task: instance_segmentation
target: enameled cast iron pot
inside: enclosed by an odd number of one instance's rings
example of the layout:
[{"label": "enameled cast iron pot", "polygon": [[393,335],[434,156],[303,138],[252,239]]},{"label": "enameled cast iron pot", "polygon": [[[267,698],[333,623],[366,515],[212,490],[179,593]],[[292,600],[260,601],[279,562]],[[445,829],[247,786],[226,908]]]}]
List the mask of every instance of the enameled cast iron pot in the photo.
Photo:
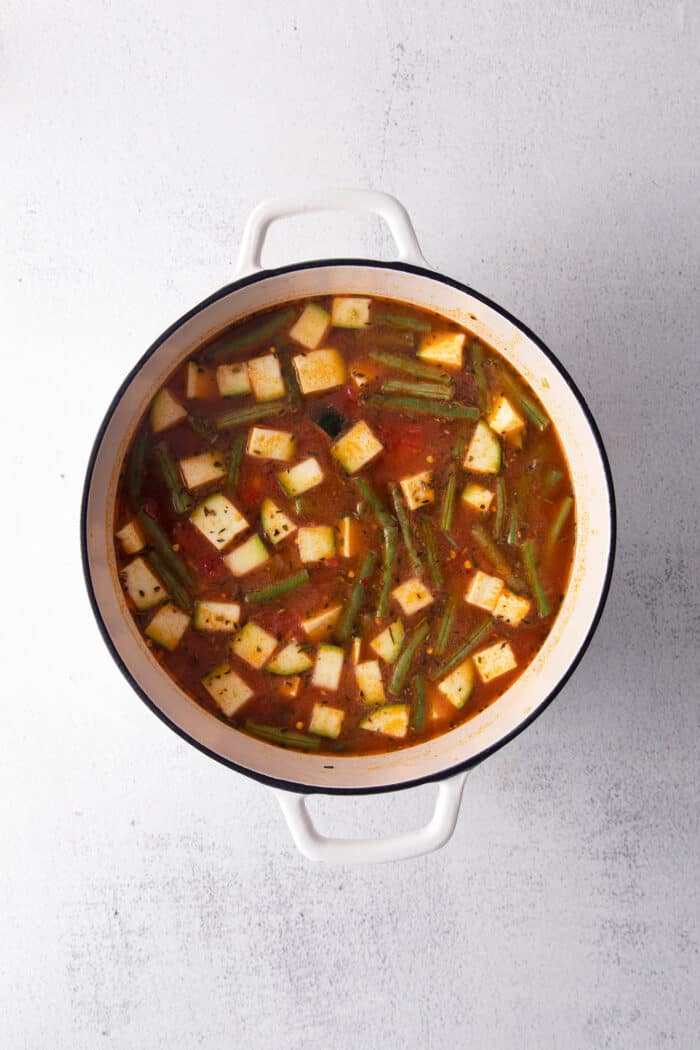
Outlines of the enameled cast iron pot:
[{"label": "enameled cast iron pot", "polygon": [[[578,663],[598,623],[610,581],[614,550],[615,510],[609,466],[597,427],[579,391],[554,356],[534,334],[499,306],[456,281],[430,270],[422,255],[410,220],[402,204],[386,194],[354,190],[331,190],[299,198],[272,200],[257,207],[248,220],[239,255],[236,280],[193,308],[154,342],[124,381],[106,412],[90,457],[84,491],[81,524],[84,571],[92,607],[109,650],[136,692],[165,723],[209,756],[274,788],[299,849],[310,858],[349,862],[385,861],[419,855],[445,844],[455,827],[466,773],[530,724],[562,688]],[[571,583],[546,643],[528,668],[498,700],[479,715],[441,737],[392,753],[362,757],[333,757],[287,751],[234,730],[193,702],[157,663],[145,645],[125,605],[113,548],[113,521],[119,466],[138,422],[160,385],[200,344],[247,314],[299,297],[343,294],[380,295],[424,307],[465,325],[495,347],[536,391],[559,433],[573,476],[577,510],[577,535]],[[262,270],[261,251],[269,224],[287,216],[322,210],[348,210],[378,214],[388,224],[397,248],[397,263],[358,259],[333,259]],[[434,815],[425,827],[405,834],[374,840],[343,840],[323,837],[312,826],[304,796],[311,793],[358,794],[396,790],[429,781],[440,782]]]}]

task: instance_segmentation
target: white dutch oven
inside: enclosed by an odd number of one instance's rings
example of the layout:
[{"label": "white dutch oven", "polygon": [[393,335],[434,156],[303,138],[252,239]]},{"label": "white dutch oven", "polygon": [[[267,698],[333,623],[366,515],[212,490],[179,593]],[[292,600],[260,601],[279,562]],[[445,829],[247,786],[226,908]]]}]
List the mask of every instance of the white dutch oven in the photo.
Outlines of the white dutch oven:
[{"label": "white dutch oven", "polygon": [[[122,384],[108,410],[92,450],[85,485],[81,523],[84,572],[93,609],[110,652],[137,693],[170,727],[213,758],[274,788],[298,848],[310,858],[346,862],[386,861],[416,856],[442,846],[454,831],[466,772],[524,729],[558,693],[580,660],[600,617],[612,571],[615,521],[613,490],[607,460],[596,425],[581,395],[550,351],[524,326],[498,306],[468,288],[429,269],[403,205],[386,194],[352,190],[333,190],[300,198],[275,200],[261,204],[248,219],[239,256],[236,280],[187,313],[152,345]],[[247,314],[299,297],[342,293],[386,296],[423,307],[466,325],[501,353],[536,391],[559,432],[573,476],[577,509],[577,535],[571,583],[551,632],[533,662],[503,695],[484,712],[441,737],[393,753],[361,757],[325,756],[283,750],[230,728],[192,701],[157,663],[142,640],[127,609],[118,578],[112,538],[118,469],[136,426],[155,393],[175,367],[207,340]],[[263,270],[259,259],[269,224],[287,216],[322,210],[351,210],[377,214],[387,222],[397,247],[398,262],[334,259]],[[305,794],[358,794],[396,790],[429,781],[440,782],[434,815],[423,829],[378,840],[345,840],[322,837],[313,827],[305,803]]]}]

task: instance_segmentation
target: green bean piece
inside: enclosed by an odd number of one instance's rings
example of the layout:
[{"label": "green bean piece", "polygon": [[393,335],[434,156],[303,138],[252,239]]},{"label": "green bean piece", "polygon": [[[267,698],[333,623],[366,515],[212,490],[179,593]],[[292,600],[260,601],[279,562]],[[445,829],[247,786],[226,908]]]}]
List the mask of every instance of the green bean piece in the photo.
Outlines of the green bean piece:
[{"label": "green bean piece", "polygon": [[475,340],[472,345],[472,364],[475,378],[479,394],[479,408],[484,415],[490,411],[491,404],[491,400],[489,387],[483,364],[482,351],[481,345]]},{"label": "green bean piece", "polygon": [[420,732],[424,726],[426,704],[425,687],[424,679],[421,675],[417,675],[414,681],[415,697],[415,702],[412,713],[412,727],[416,732]]},{"label": "green bean piece", "polygon": [[249,592],[245,596],[246,603],[251,604],[259,604],[268,602],[276,599],[286,594],[307,582],[310,578],[308,571],[305,569],[281,581],[276,582],[258,590]]},{"label": "green bean piece", "polygon": [[377,616],[382,617],[387,616],[389,611],[389,596],[398,549],[398,529],[394,527],[387,527],[383,529],[384,549],[380,596],[377,607]]},{"label": "green bean piece", "polygon": [[448,598],[440,621],[436,642],[434,648],[435,655],[442,656],[446,648],[454,623],[458,602],[458,598],[456,594],[452,593]]},{"label": "green bean piece", "polygon": [[573,496],[568,495],[562,502],[558,512],[550,528],[547,538],[545,547],[547,554],[551,554],[568,519],[573,508],[574,502]]},{"label": "green bean piece", "polygon": [[432,582],[436,588],[442,587],[444,580],[443,572],[438,558],[436,536],[431,520],[425,516],[421,522],[424,546],[430,574]]},{"label": "green bean piece", "polygon": [[390,691],[394,694],[400,693],[404,686],[410,670],[411,665],[417,651],[429,634],[430,626],[428,620],[422,620],[414,630],[406,642],[395,665],[394,670],[389,686]]},{"label": "green bean piece", "polygon": [[507,496],[505,479],[500,476],[496,479],[496,510],[493,529],[495,539],[499,542],[502,538],[507,506]]},{"label": "green bean piece", "polygon": [[506,541],[510,546],[517,545],[518,540],[519,514],[517,502],[514,501],[510,514]]},{"label": "green bean piece", "polygon": [[187,420],[189,424],[196,434],[212,444],[216,441],[217,437],[216,429],[210,420],[203,416],[197,413],[188,413]]},{"label": "green bean piece", "polygon": [[320,746],[320,738],[304,733],[258,722],[248,718],[243,725],[246,731],[267,741],[287,747],[296,748],[309,751],[317,751]]},{"label": "green bean piece", "polygon": [[171,570],[157,551],[153,550],[147,554],[147,559],[158,576],[165,585],[174,602],[184,611],[189,612],[191,608],[191,604],[189,595],[187,591]]},{"label": "green bean piece", "polygon": [[138,513],[138,519],[153,546],[161,558],[186,586],[191,586],[194,581],[192,575],[185,562],[173,548],[169,538],[158,522],[142,509]]},{"label": "green bean piece", "polygon": [[340,641],[348,641],[352,635],[355,622],[367,593],[368,586],[377,564],[378,557],[375,551],[369,551],[366,555],[361,568],[359,577],[351,593],[350,599],[337,634]]},{"label": "green bean piece", "polygon": [[369,483],[363,477],[355,476],[350,478],[352,483],[362,498],[372,509],[380,525],[384,528],[390,528],[396,525],[395,518],[387,511]]},{"label": "green bean piece", "polygon": [[474,420],[478,418],[480,413],[477,406],[465,405],[454,403],[444,403],[439,401],[403,396],[388,396],[380,393],[374,395],[368,399],[367,403],[374,407],[385,410],[398,412],[409,415],[425,415],[447,419],[467,419]]},{"label": "green bean piece", "polygon": [[460,546],[456,540],[452,536],[448,531],[443,533],[446,540],[452,548],[456,551],[460,550]]},{"label": "green bean piece", "polygon": [[287,400],[278,400],[250,405],[227,413],[216,418],[216,427],[220,430],[239,425],[245,425],[273,415],[277,415],[289,410],[290,406]]},{"label": "green bean piece", "polygon": [[381,313],[374,316],[374,322],[378,324],[386,324],[390,326],[426,333],[432,331],[432,324],[409,316],[400,315],[389,313]]},{"label": "green bean piece", "polygon": [[230,454],[227,478],[228,488],[235,493],[237,488],[240,475],[240,470],[243,453],[246,445],[247,436],[243,432],[236,435],[230,450]]},{"label": "green bean piece", "polygon": [[127,484],[132,503],[137,504],[141,496],[145,471],[145,457],[148,438],[147,430],[141,430],[133,443],[127,467]]},{"label": "green bean piece", "polygon": [[457,469],[455,464],[451,464],[448,470],[440,511],[439,526],[443,532],[448,533],[451,528],[453,520],[457,477]]},{"label": "green bean piece", "polygon": [[506,371],[499,367],[499,381],[506,391],[520,406],[527,417],[538,429],[543,430],[547,428],[549,420],[536,403]]},{"label": "green bean piece", "polygon": [[368,355],[372,359],[398,371],[417,376],[424,379],[437,381],[443,383],[451,379],[450,375],[444,370],[437,367],[400,354],[394,354],[379,350],[371,350]]},{"label": "green bean piece", "polygon": [[161,472],[164,481],[170,492],[173,508],[177,514],[184,515],[192,509],[193,501],[182,481],[177,467],[165,442],[161,442],[154,447],[153,452]]},{"label": "green bean piece", "polygon": [[386,393],[406,394],[424,398],[432,398],[443,401],[450,400],[454,395],[454,387],[445,384],[397,379],[388,379],[382,383],[381,392]]},{"label": "green bean piece", "polygon": [[472,536],[480,549],[497,573],[508,581],[513,582],[514,576],[511,567],[492,538],[486,531],[482,525],[477,525],[472,530]]},{"label": "green bean piece", "polygon": [[403,540],[414,572],[418,575],[423,575],[423,565],[415,545],[410,519],[405,505],[403,501],[400,489],[396,482],[390,482],[388,487],[401,531]]},{"label": "green bean piece", "polygon": [[545,593],[537,568],[537,559],[533,538],[528,538],[522,545],[521,550],[524,568],[532,591],[535,597],[538,613],[541,618],[548,616],[551,611],[551,605]]},{"label": "green bean piece", "polygon": [[414,349],[415,343],[415,334],[412,330],[389,328],[379,328],[369,326],[355,331],[356,345],[363,349],[368,344],[373,352],[376,348],[388,350]]},{"label": "green bean piece", "polygon": [[268,319],[244,334],[232,337],[218,346],[211,347],[205,352],[208,360],[217,361],[236,351],[246,350],[256,346],[269,338],[293,319],[296,313],[293,308],[287,308],[272,315]]},{"label": "green bean piece", "polygon": [[433,681],[442,677],[465,659],[476,647],[491,629],[493,625],[493,619],[487,615],[470,634],[462,645],[445,661],[429,675]]},{"label": "green bean piece", "polygon": [[543,484],[542,491],[544,495],[548,495],[551,493],[563,476],[563,472],[553,467],[548,473]]}]

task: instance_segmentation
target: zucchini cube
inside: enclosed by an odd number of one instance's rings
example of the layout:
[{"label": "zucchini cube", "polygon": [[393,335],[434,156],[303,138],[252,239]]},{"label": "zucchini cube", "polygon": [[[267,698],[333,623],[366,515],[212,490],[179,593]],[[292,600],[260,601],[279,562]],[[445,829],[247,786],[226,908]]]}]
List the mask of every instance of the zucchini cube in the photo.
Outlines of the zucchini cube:
[{"label": "zucchini cube", "polygon": [[299,675],[312,667],[313,661],[307,652],[302,649],[297,641],[291,641],[266,665],[266,671],[275,675],[286,676]]},{"label": "zucchini cube", "polygon": [[233,539],[248,528],[248,522],[231,501],[220,493],[216,493],[210,496],[197,506],[190,517],[190,521],[205,538],[218,550],[224,550]]},{"label": "zucchini cube", "polygon": [[164,601],[169,596],[166,588],[152,570],[147,562],[141,557],[136,557],[119,572],[126,590],[134,605],[140,612],[154,607]]},{"label": "zucchini cube", "polygon": [[473,658],[477,670],[483,682],[487,682],[516,668],[517,663],[511,647],[506,641],[500,640],[475,654]]},{"label": "zucchini cube", "polygon": [[360,728],[370,731],[379,733],[396,738],[404,738],[408,732],[409,714],[409,706],[404,704],[389,704],[375,709],[360,722]]},{"label": "zucchini cube", "polygon": [[319,641],[330,637],[339,618],[342,608],[340,604],[337,604],[321,611],[302,621],[302,627],[309,638],[314,641]]},{"label": "zucchini cube", "polygon": [[232,632],[237,626],[240,620],[241,607],[238,603],[203,600],[194,603],[193,626],[196,630],[218,632]]},{"label": "zucchini cube", "polygon": [[330,390],[343,385],[347,378],[345,363],[339,352],[331,348],[311,350],[308,354],[300,354],[293,357],[293,363],[302,393],[307,395]]},{"label": "zucchini cube", "polygon": [[329,313],[322,307],[315,303],[308,303],[295,323],[289,331],[290,338],[300,345],[308,349],[314,349],[320,345],[330,326],[331,319]]},{"label": "zucchini cube", "polygon": [[253,691],[243,679],[232,669],[228,663],[220,663],[201,679],[202,684],[214,701],[226,716],[230,717],[253,696]]},{"label": "zucchini cube", "polygon": [[464,505],[484,516],[488,512],[494,497],[494,493],[490,489],[475,483],[468,483],[465,487],[462,493],[461,499]]},{"label": "zucchini cube", "polygon": [[414,510],[434,502],[435,495],[432,483],[432,471],[426,471],[401,479],[400,484],[406,504],[410,510]]},{"label": "zucchini cube", "polygon": [[220,396],[214,369],[209,368],[190,360],[186,367],[186,377],[185,396],[189,399],[211,399]]},{"label": "zucchini cube", "polygon": [[219,393],[222,397],[241,396],[251,392],[251,386],[247,362],[238,362],[219,365],[216,370],[216,380]]},{"label": "zucchini cube", "polygon": [[298,546],[300,560],[305,563],[321,561],[335,556],[335,534],[332,526],[303,526],[298,529],[296,541]]},{"label": "zucchini cube", "polygon": [[169,601],[157,611],[146,628],[145,632],[148,637],[167,650],[172,651],[177,647],[190,622],[190,616]]},{"label": "zucchini cube", "polygon": [[465,594],[465,601],[470,604],[489,612],[493,611],[505,586],[504,581],[499,577],[490,575],[477,569],[470,581]]},{"label": "zucchini cube", "polygon": [[519,437],[526,424],[524,419],[520,416],[511,403],[505,396],[499,396],[494,400],[491,412],[487,418],[489,427],[496,433],[511,440]]},{"label": "zucchini cube", "polygon": [[186,418],[187,410],[169,389],[163,388],[156,396],[151,406],[150,415],[151,428],[154,433],[159,433],[176,425]]},{"label": "zucchini cube", "polygon": [[347,473],[351,475],[359,471],[371,461],[385,448],[364,420],[359,420],[331,446],[331,453],[341,464]]},{"label": "zucchini cube", "polygon": [[504,587],[493,610],[494,617],[501,620],[511,627],[517,627],[529,613],[532,603],[527,599],[509,590]]},{"label": "zucchini cube", "polygon": [[344,650],[337,646],[325,644],[318,647],[311,683],[315,687],[331,691],[336,691],[339,685],[343,667],[344,657]]},{"label": "zucchini cube", "polygon": [[461,368],[463,361],[463,350],[466,336],[463,332],[431,332],[421,337],[418,353],[419,357],[430,362],[450,368]]},{"label": "zucchini cube", "polygon": [[116,536],[120,543],[124,554],[128,555],[135,554],[142,550],[146,544],[144,535],[140,525],[136,519],[130,519],[120,530],[116,532]]},{"label": "zucchini cube", "polygon": [[369,310],[372,299],[360,297],[335,297],[332,302],[331,322],[334,327],[349,328],[354,329],[366,327],[369,323]]},{"label": "zucchini cube", "polygon": [[438,689],[457,709],[461,709],[469,698],[473,689],[475,677],[474,666],[471,656],[462,661],[450,674],[439,683]]},{"label": "zucchini cube", "polygon": [[420,578],[414,577],[399,585],[391,591],[391,595],[398,603],[406,616],[411,616],[430,605],[434,600],[432,594]]},{"label": "zucchini cube", "polygon": [[359,663],[355,666],[355,674],[360,694],[360,698],[366,705],[383,704],[386,700],[380,665],[377,660],[370,660]]},{"label": "zucchini cube", "polygon": [[186,486],[190,490],[194,490],[203,486],[219,480],[225,476],[226,470],[224,459],[220,452],[208,451],[199,454],[184,458],[179,461],[179,468]]},{"label": "zucchini cube", "polygon": [[266,562],[269,558],[269,554],[261,538],[256,534],[228,554],[224,556],[223,560],[227,567],[233,575],[239,577],[248,574]]},{"label": "zucchini cube", "polygon": [[279,361],[275,351],[272,347],[266,355],[248,361],[248,372],[255,399],[262,402],[274,400],[281,398],[285,395],[286,389]]},{"label": "zucchini cube", "polygon": [[289,432],[270,428],[254,426],[249,431],[246,449],[247,454],[256,457],[288,462],[294,455],[295,441],[293,434]]},{"label": "zucchini cube", "polygon": [[474,430],[466,452],[463,464],[464,469],[472,472],[484,474],[496,474],[500,471],[502,460],[502,453],[500,443],[495,433],[483,420],[479,420]]},{"label": "zucchini cube", "polygon": [[314,457],[310,457],[281,472],[277,476],[281,486],[286,494],[291,497],[295,497],[321,484],[324,479],[324,475],[319,463]]},{"label": "zucchini cube", "polygon": [[398,656],[404,641],[405,631],[401,620],[397,619],[370,642],[370,646],[377,655],[388,664],[393,663]]},{"label": "zucchini cube", "polygon": [[338,552],[342,557],[347,558],[355,556],[358,550],[359,528],[356,519],[350,516],[345,516],[338,522],[337,529],[338,539],[337,546]]},{"label": "zucchini cube", "polygon": [[257,670],[262,668],[277,647],[278,642],[276,637],[250,620],[236,634],[230,644],[230,652]]},{"label": "zucchini cube", "polygon": [[340,709],[335,708],[319,703],[315,703],[312,710],[312,715],[309,724],[309,732],[332,739],[336,739],[340,734],[344,717],[344,711]]},{"label": "zucchini cube", "polygon": [[281,542],[296,531],[297,525],[281,509],[271,498],[264,498],[260,510],[262,527],[268,539],[275,545]]}]

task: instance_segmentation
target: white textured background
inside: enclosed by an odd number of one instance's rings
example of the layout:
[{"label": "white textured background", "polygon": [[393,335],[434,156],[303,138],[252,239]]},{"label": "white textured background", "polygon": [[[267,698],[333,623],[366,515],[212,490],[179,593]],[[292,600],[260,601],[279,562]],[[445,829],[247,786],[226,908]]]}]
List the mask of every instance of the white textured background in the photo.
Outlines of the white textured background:
[{"label": "white textured background", "polygon": [[[0,1043],[4,1050],[189,1050],[194,1047],[290,1050],[477,1047],[489,1050],[697,1048],[700,1019],[698,848],[700,648],[698,478],[700,12],[697,3],[645,0],[463,3],[183,2],[24,3],[6,0],[0,31],[2,230],[2,545]],[[421,861],[364,870],[314,868],[294,851],[274,800],[263,788],[207,760],[157,721],[122,681],[97,632],[83,590],[78,555],[78,505],[89,446],[112,392],[141,352],[174,317],[229,279],[245,215],[265,195],[324,184],[385,188],[407,203],[429,261],[506,305],[539,333],[573,372],[601,423],[618,485],[620,544],[614,587],[600,631],[572,683],[533,728],[471,775],[456,836],[445,850]],[[327,254],[386,255],[389,240],[374,223],[326,216],[276,227],[267,257],[274,262]],[[427,788],[392,797],[314,803],[324,829],[354,833],[410,827],[427,817],[434,792]]]}]

